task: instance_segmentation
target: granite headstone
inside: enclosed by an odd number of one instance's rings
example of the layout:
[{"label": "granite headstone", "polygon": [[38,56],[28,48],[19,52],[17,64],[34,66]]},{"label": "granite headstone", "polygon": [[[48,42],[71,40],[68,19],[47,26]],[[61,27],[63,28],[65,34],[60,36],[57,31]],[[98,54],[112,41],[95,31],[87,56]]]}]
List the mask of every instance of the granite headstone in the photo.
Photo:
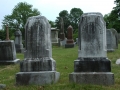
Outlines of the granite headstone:
[{"label": "granite headstone", "polygon": [[16,84],[19,85],[26,85],[31,84],[42,85],[56,83],[59,79],[60,73],[58,72],[56,72],[56,63],[54,59],[52,57],[52,53],[51,36],[51,28],[49,23],[47,19],[43,16],[32,16],[34,17],[29,17],[26,23],[25,28],[25,54],[24,59],[20,64],[20,73],[19,71],[16,75]]},{"label": "granite headstone", "polygon": [[69,81],[71,82],[83,84],[89,84],[106,85],[110,85],[114,84],[114,75],[115,74],[111,73],[111,63],[109,59],[107,58],[106,47],[106,25],[103,19],[103,17],[101,13],[97,13],[93,12],[95,13],[85,13],[81,16],[79,24],[78,41],[79,44],[78,49],[78,59],[74,61],[74,72],[70,74],[69,75]]}]

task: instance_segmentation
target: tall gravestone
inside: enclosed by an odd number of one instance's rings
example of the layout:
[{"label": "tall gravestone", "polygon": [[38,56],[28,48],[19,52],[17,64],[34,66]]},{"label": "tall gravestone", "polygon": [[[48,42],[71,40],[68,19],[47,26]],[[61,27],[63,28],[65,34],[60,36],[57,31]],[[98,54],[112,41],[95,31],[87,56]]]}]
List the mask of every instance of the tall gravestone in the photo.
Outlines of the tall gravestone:
[{"label": "tall gravestone", "polygon": [[65,48],[73,48],[74,46],[73,33],[73,27],[70,25],[67,30],[67,42],[66,40]]},{"label": "tall gravestone", "polygon": [[103,19],[103,17],[101,13],[84,13],[81,17],[80,19],[79,26],[78,45],[79,45],[78,52],[78,59],[74,61],[74,72],[70,74],[69,75],[69,81],[72,82],[83,84],[91,84],[106,85],[110,85],[114,84],[114,75],[115,74],[111,73],[111,63],[109,59],[107,58],[106,47],[106,25]]},{"label": "tall gravestone", "polygon": [[113,28],[111,28],[111,29],[113,36],[113,47],[114,49],[118,49],[118,32]]},{"label": "tall gravestone", "polygon": [[108,52],[112,52],[116,49],[113,48],[113,39],[114,41],[113,37],[114,37],[111,29],[107,29],[106,31],[106,35],[107,45],[107,50]]},{"label": "tall gravestone", "polygon": [[16,53],[14,41],[9,39],[9,32],[8,25],[6,25],[6,40],[0,41],[0,64],[14,64],[19,63],[20,60],[18,59],[16,59]]},{"label": "tall gravestone", "polygon": [[17,29],[14,34],[15,36],[15,42],[16,52],[21,53],[25,52],[24,51],[24,50],[22,42],[22,34],[20,30],[19,30],[17,26]]},{"label": "tall gravestone", "polygon": [[60,46],[65,46],[67,38],[65,37],[64,28],[64,22],[62,16],[60,20],[60,25],[61,27],[59,37],[61,38],[59,40]]},{"label": "tall gravestone", "polygon": [[59,78],[60,74],[59,72],[56,72],[56,63],[54,59],[52,58],[52,54],[51,37],[51,28],[47,19],[43,16],[35,16],[28,18],[28,19],[25,26],[25,55],[24,59],[20,64],[20,73],[19,71],[16,75],[16,84],[19,85],[23,85],[34,84],[38,85],[51,84],[57,82]]}]

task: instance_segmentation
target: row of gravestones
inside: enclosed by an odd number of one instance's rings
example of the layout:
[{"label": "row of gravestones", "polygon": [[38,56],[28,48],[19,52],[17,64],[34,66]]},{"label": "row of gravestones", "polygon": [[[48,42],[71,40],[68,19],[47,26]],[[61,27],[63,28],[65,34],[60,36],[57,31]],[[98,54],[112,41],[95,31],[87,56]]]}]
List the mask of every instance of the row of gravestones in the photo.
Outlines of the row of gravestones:
[{"label": "row of gravestones", "polygon": [[[78,56],[77,60],[74,60],[74,72],[69,74],[69,81],[72,82],[83,84],[91,84],[106,85],[110,85],[114,84],[114,75],[111,71],[111,63],[109,59],[107,58],[106,39],[106,25],[103,19],[103,17],[101,13],[85,13],[81,16],[79,24],[78,41]],[[56,63],[54,59],[52,58],[52,54],[51,35],[50,25],[47,19],[43,16],[34,16],[29,18],[28,19],[25,26],[25,47],[24,60],[20,62],[20,70],[21,71],[16,74],[16,84],[18,85],[22,85],[35,84],[40,85],[56,83],[59,79],[60,75],[60,73],[56,71]],[[0,44],[0,52],[2,51],[3,53],[3,49],[4,45]],[[10,48],[6,48],[6,52],[10,51]],[[5,57],[6,53],[4,53]],[[5,44],[8,45],[9,43]],[[73,40],[69,41],[72,42],[72,41]],[[0,60],[1,62],[1,57]]]}]

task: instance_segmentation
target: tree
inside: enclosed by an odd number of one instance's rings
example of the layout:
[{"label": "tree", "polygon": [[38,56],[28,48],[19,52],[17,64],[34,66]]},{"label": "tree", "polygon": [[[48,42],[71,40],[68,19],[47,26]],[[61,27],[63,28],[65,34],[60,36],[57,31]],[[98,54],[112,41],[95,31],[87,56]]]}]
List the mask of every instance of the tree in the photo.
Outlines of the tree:
[{"label": "tree", "polygon": [[54,27],[56,27],[55,24],[56,23],[50,20],[49,21],[50,26],[51,24],[51,28]]},{"label": "tree", "polygon": [[74,28],[74,31],[75,33],[78,28],[78,25],[80,17],[83,13],[83,11],[79,8],[72,8],[70,11],[70,17],[69,15],[70,21],[70,22],[73,28]]},{"label": "tree", "polygon": [[117,32],[120,32],[120,0],[116,0],[114,1],[116,5],[116,7],[113,7],[113,9],[110,13],[105,15],[104,18],[104,19],[106,22],[106,27],[109,28],[113,28],[117,30]]},{"label": "tree", "polygon": [[72,8],[70,11],[70,15],[67,10],[64,10],[59,13],[59,17],[56,17],[56,22],[55,20],[56,26],[56,27],[60,29],[60,19],[62,16],[64,23],[64,31],[66,34],[68,26],[71,25],[73,27],[74,31],[73,33],[75,34],[76,33],[76,35],[73,36],[79,35],[77,33],[78,29],[78,24],[80,16],[84,13],[83,12],[80,8]]},{"label": "tree", "polygon": [[3,25],[8,24],[9,24],[9,25],[13,31],[14,32],[13,28],[15,28],[18,23],[19,25],[19,27],[22,33],[23,37],[24,40],[24,26],[28,18],[29,17],[33,16],[40,15],[40,13],[37,9],[33,9],[32,7],[33,6],[25,2],[21,2],[19,3],[14,7],[11,15],[6,15],[4,18],[3,23],[2,21]]}]

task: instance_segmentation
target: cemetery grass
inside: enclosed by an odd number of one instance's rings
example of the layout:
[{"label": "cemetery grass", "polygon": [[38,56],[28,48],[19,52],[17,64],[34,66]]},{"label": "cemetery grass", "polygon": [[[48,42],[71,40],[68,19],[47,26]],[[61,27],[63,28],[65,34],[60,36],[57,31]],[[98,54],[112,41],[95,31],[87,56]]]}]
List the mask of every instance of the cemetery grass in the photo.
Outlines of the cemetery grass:
[{"label": "cemetery grass", "polygon": [[[65,49],[65,48],[53,46],[53,59],[56,60],[56,71],[60,72],[60,77],[59,81],[55,84],[41,86],[39,85],[34,85],[20,86],[16,86],[15,83],[15,74],[19,72],[19,64],[15,65],[0,65],[0,84],[6,84],[6,86],[5,90],[107,90],[105,89],[112,90],[120,90],[120,66],[115,64],[115,62],[119,57],[120,59],[120,43],[119,45],[119,49],[117,49],[113,52],[108,52],[107,56],[111,61],[111,67],[112,71],[110,72],[114,73],[115,84],[113,85],[108,86],[96,85],[82,85],[73,83],[69,83],[69,74],[73,72],[74,68],[73,63],[74,65],[74,60],[77,59],[78,55],[78,46],[77,46],[74,48]],[[24,58],[23,54],[17,53],[17,58],[19,58],[21,60],[25,59]]]}]

